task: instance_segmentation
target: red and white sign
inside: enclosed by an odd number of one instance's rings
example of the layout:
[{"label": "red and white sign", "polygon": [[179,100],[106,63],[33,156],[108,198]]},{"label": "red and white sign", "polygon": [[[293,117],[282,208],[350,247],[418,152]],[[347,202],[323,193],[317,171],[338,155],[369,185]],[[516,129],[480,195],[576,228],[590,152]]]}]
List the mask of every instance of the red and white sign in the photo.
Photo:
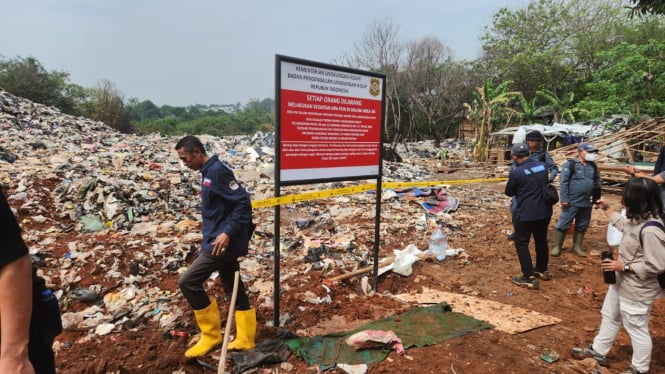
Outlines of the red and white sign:
[{"label": "red and white sign", "polygon": [[382,104],[384,79],[378,77],[355,72],[348,72],[288,61],[280,61],[280,106],[279,110],[280,158],[280,179],[284,182],[366,176],[377,176],[379,171],[381,144]]}]

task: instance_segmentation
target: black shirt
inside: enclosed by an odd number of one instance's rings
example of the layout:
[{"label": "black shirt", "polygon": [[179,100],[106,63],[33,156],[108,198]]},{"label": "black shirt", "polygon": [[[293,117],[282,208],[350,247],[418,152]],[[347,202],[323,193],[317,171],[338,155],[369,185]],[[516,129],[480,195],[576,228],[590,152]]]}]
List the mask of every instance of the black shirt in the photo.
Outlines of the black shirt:
[{"label": "black shirt", "polygon": [[10,263],[28,253],[28,249],[21,235],[21,230],[15,217],[3,193],[0,190],[0,267]]}]

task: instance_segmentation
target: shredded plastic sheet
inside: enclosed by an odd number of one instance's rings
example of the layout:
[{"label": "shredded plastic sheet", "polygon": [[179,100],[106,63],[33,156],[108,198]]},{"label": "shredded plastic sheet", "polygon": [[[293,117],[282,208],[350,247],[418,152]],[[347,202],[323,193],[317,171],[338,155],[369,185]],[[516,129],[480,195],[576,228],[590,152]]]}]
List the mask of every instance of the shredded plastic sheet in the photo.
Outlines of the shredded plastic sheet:
[{"label": "shredded plastic sheet", "polygon": [[411,199],[418,198],[423,200],[414,200],[420,205],[429,213],[436,214],[440,212],[447,213],[453,212],[457,210],[459,206],[459,201],[457,198],[449,196],[445,188],[426,188],[408,187],[393,190],[387,189],[384,191],[383,200],[394,197],[406,199]]},{"label": "shredded plastic sheet", "polygon": [[401,315],[387,318],[369,323],[351,331],[311,337],[301,337],[287,340],[286,343],[295,354],[309,365],[319,365],[323,370],[334,367],[337,363],[356,364],[367,364],[381,361],[388,356],[391,350],[384,347],[358,350],[346,344],[346,339],[355,333],[367,330],[391,330],[400,338],[405,349],[436,344],[449,339],[485,329],[492,328],[493,326],[462,313],[452,312],[452,308],[447,303],[441,303],[430,306],[415,308]]},{"label": "shredded plastic sheet", "polygon": [[363,330],[365,331],[357,332],[346,339],[346,343],[356,349],[362,349],[384,347],[388,347],[394,350],[399,354],[404,354],[405,351],[400,338],[396,336],[393,331],[373,330]]}]

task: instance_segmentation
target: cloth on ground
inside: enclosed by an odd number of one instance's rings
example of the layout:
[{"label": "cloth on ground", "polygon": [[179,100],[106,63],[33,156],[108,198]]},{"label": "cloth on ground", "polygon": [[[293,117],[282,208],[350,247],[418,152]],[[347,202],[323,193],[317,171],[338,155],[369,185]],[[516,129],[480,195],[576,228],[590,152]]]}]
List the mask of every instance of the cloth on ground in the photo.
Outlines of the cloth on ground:
[{"label": "cloth on ground", "polygon": [[405,351],[400,338],[396,336],[393,331],[375,330],[365,330],[355,333],[345,340],[347,344],[357,349],[361,349],[385,347],[389,347],[394,350],[399,354],[404,354]]},{"label": "cloth on ground", "polygon": [[[449,196],[445,188],[424,188],[420,189],[416,187],[408,187],[410,188],[393,189],[395,190],[387,189],[384,192],[384,198],[391,197],[396,197],[400,198],[411,199],[423,207],[427,212],[434,214],[441,212],[446,213],[453,212],[457,210],[459,206],[459,201],[457,198]],[[427,199],[423,200],[416,200],[417,197],[423,197]]]},{"label": "cloth on ground", "polygon": [[416,308],[396,317],[390,317],[369,323],[350,331],[311,337],[301,337],[287,340],[286,343],[295,354],[309,365],[319,365],[322,369],[333,368],[337,363],[356,364],[379,362],[386,358],[391,351],[384,348],[357,350],[345,343],[346,339],[355,333],[365,330],[392,330],[401,340],[405,349],[416,346],[418,347],[435,344],[455,337],[462,336],[468,333],[490,328],[494,326],[460,313],[452,312],[452,308],[447,303],[442,303],[429,306]]},{"label": "cloth on ground", "polygon": [[274,364],[283,362],[287,360],[291,353],[288,346],[285,344],[284,340],[278,339],[274,339],[258,343],[254,349],[237,353],[230,354],[230,358],[234,365],[237,373],[241,373],[258,366],[263,365]]}]

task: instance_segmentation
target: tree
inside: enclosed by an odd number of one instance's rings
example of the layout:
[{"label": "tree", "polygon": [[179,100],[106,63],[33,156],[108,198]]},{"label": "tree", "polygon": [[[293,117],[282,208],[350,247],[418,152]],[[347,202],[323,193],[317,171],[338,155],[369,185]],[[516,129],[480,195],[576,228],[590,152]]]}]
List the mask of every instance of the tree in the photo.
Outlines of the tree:
[{"label": "tree", "polygon": [[477,68],[485,71],[485,76],[500,81],[513,80],[515,88],[527,97],[534,97],[538,90],[546,89],[557,94],[561,92],[574,92],[577,87],[590,77],[597,64],[595,58],[597,52],[612,47],[620,38],[627,22],[618,2],[610,0],[537,0],[530,3],[525,7],[514,10],[502,8],[494,16],[492,24],[482,36],[484,56],[477,62]]},{"label": "tree", "polygon": [[353,54],[342,57],[342,63],[350,67],[383,73],[386,77],[386,110],[384,114],[386,118],[385,139],[391,141],[391,148],[395,148],[396,143],[401,139],[402,107],[401,97],[399,93],[400,87],[399,73],[403,47],[398,37],[399,28],[388,18],[374,20],[359,42],[355,44]]},{"label": "tree", "polygon": [[153,102],[149,100],[145,100],[139,103],[137,98],[131,98],[127,104],[127,110],[132,121],[142,121],[153,120],[163,118],[159,108]]},{"label": "tree", "polygon": [[539,115],[545,111],[544,107],[538,105],[537,100],[537,95],[530,100],[528,100],[520,93],[517,97],[517,102],[518,100],[521,109],[519,113],[520,123],[524,123],[529,124],[535,122]]},{"label": "tree", "polygon": [[92,119],[103,122],[112,128],[124,133],[130,133],[134,130],[129,119],[129,114],[124,107],[123,96],[117,89],[113,83],[107,80],[102,80],[96,87],[90,90],[91,99],[87,106],[87,116]]},{"label": "tree", "polygon": [[570,121],[571,123],[575,121],[575,114],[577,113],[574,108],[574,102],[575,94],[572,92],[562,94],[560,98],[556,93],[546,89],[537,91],[537,95],[543,98],[547,103],[542,107],[543,111],[549,110],[552,111],[554,123],[559,123],[560,121],[566,122],[566,120]]},{"label": "tree", "polygon": [[488,147],[487,140],[490,133],[494,131],[495,125],[501,125],[505,126],[511,123],[513,117],[517,116],[520,114],[510,106],[511,102],[523,93],[515,91],[509,91],[509,87],[513,82],[507,81],[500,84],[495,88],[491,81],[486,81],[483,86],[476,87],[474,94],[474,99],[471,104],[465,103],[463,105],[469,112],[479,126],[476,127],[476,143],[474,147],[474,159],[477,161],[484,161],[487,156]]},{"label": "tree", "polygon": [[19,57],[11,60],[0,60],[0,86],[13,94],[44,105],[53,106],[68,114],[78,114],[79,106],[87,99],[85,91],[82,87],[68,83],[69,73],[62,71],[56,71],[48,72],[36,58],[32,57],[23,58]]},{"label": "tree", "polygon": [[578,105],[579,109],[587,111],[593,117],[616,113],[632,114],[639,116],[644,114],[654,117],[665,115],[665,103],[661,102],[665,94],[665,41],[650,40],[647,44],[639,45],[622,43],[610,50],[598,54],[604,65],[594,75],[592,81],[585,86],[587,94],[584,99]]},{"label": "tree", "polygon": [[[408,93],[408,102],[416,111],[412,112],[412,118],[417,118],[414,113],[421,113],[424,117],[428,132],[434,139],[434,143],[437,148],[442,140],[438,125],[443,118],[442,111],[446,102],[451,99],[448,95],[452,90],[448,89],[451,82],[450,70],[446,68],[452,63],[452,51],[439,40],[432,37],[427,37],[418,41],[409,43],[407,47],[407,52],[405,70],[405,86]],[[412,119],[410,129],[414,127],[415,123]]]},{"label": "tree", "polygon": [[665,15],[665,0],[630,0],[631,4],[632,3],[630,15],[631,19],[635,14],[642,16],[648,14],[652,14]]}]

